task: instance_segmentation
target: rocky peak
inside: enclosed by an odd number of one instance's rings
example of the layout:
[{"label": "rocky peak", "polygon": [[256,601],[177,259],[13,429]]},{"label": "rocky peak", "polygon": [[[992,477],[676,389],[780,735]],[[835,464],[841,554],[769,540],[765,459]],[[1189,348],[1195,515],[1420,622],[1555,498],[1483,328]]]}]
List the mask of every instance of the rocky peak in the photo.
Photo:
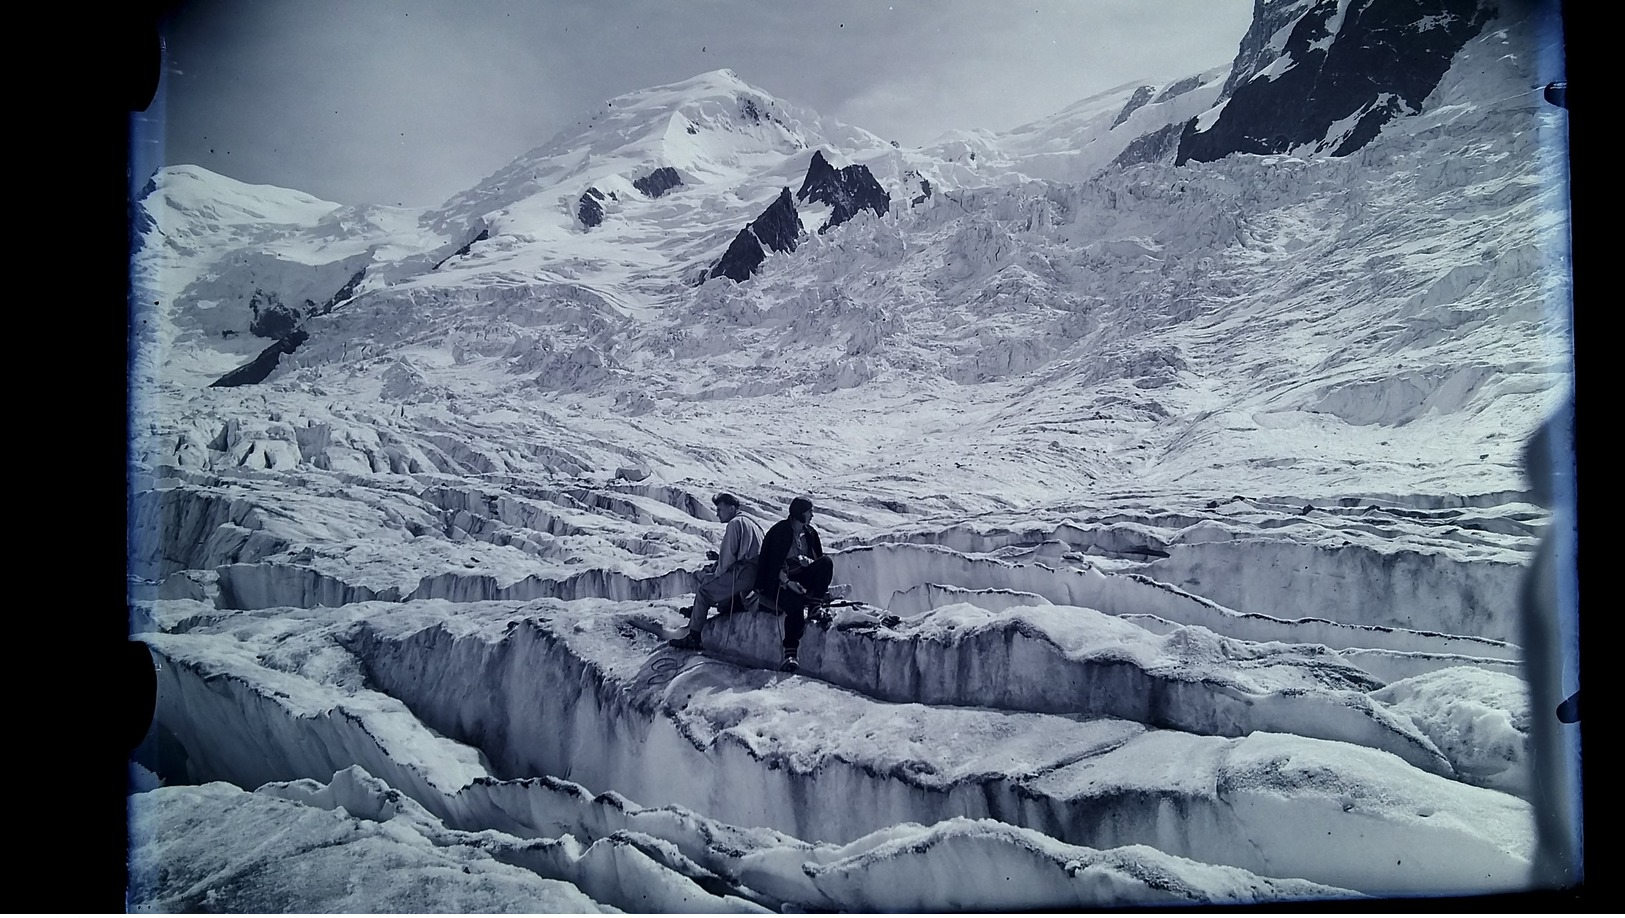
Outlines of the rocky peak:
[{"label": "rocky peak", "polygon": [[819,230],[820,234],[849,220],[860,210],[869,209],[879,215],[884,215],[890,206],[890,198],[865,165],[855,164],[836,170],[824,156],[822,150],[814,151],[803,185],[796,196],[796,200],[817,202],[830,205],[834,210],[828,221]]},{"label": "rocky peak", "polygon": [[601,224],[604,217],[604,212],[601,202],[605,199],[605,195],[595,187],[590,187],[579,197],[577,216],[584,228],[592,228]]},{"label": "rocky peak", "polygon": [[1203,76],[1199,74],[1184,78],[1168,86],[1152,100],[1152,104],[1159,104],[1168,101],[1198,88],[1204,83]]},{"label": "rocky peak", "polygon": [[683,184],[682,179],[675,169],[669,166],[665,166],[656,169],[647,176],[634,180],[633,184],[635,188],[649,197],[654,198],[659,197],[668,191]]},{"label": "rocky peak", "polygon": [[738,233],[722,258],[707,274],[707,278],[725,276],[737,282],[742,282],[754,274],[766,257],[766,251],[785,252],[794,251],[800,240],[801,224],[789,190],[787,186],[765,211]]},{"label": "rocky peak", "polygon": [[1125,123],[1132,113],[1150,101],[1155,91],[1155,87],[1150,85],[1143,85],[1138,87],[1112,123],[1112,127],[1115,128]]},{"label": "rocky peak", "polygon": [[[1214,160],[1236,152],[1259,154],[1281,153],[1310,143],[1339,157],[1356,151],[1376,135],[1381,126],[1401,113],[1414,113],[1442,79],[1456,53],[1480,32],[1494,11],[1478,0],[1258,0],[1253,24],[1243,41],[1225,91],[1229,98],[1209,125],[1199,128],[1202,118],[1186,124],[1176,162]],[[1286,38],[1278,47],[1273,43],[1284,31]]]}]

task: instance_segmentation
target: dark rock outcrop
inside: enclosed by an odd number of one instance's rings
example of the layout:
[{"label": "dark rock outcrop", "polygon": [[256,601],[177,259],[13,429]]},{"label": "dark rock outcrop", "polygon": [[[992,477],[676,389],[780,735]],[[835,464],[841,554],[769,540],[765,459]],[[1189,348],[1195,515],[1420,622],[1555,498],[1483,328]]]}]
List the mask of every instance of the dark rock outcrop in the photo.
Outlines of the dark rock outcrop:
[{"label": "dark rock outcrop", "polygon": [[323,304],[307,312],[305,317],[322,316],[331,312],[341,303],[351,298],[365,275],[365,268],[355,272],[347,282],[331,297]]},{"label": "dark rock outcrop", "polygon": [[789,189],[784,187],[776,200],[759,216],[737,234],[722,258],[707,274],[707,279],[722,276],[741,282],[749,278],[765,259],[767,251],[784,252],[794,251],[799,241],[801,226]]},{"label": "dark rock outcrop", "polygon": [[365,275],[365,268],[356,271],[342,287],[320,305],[307,297],[300,308],[283,303],[276,292],[269,292],[256,288],[250,298],[249,305],[253,315],[249,328],[250,332],[257,336],[281,340],[296,332],[306,318],[329,314],[337,305],[351,297]]},{"label": "dark rock outcrop", "polygon": [[156,174],[145,183],[137,197],[130,201],[127,209],[129,242],[129,249],[132,254],[139,252],[149,238],[154,235],[163,235],[146,202],[157,192]]},{"label": "dark rock outcrop", "polygon": [[890,204],[890,197],[864,165],[855,164],[836,171],[820,151],[814,151],[803,185],[795,197],[800,201],[814,201],[831,205],[834,209],[828,221],[818,231],[822,233],[849,220],[861,210],[869,209],[878,215],[885,215]]},{"label": "dark rock outcrop", "polygon": [[1180,80],[1168,86],[1153,100],[1153,104],[1159,104],[1196,89],[1202,85],[1202,76],[1194,75]]},{"label": "dark rock outcrop", "polygon": [[294,329],[275,343],[263,350],[253,361],[226,374],[211,384],[210,387],[233,387],[259,383],[269,376],[278,364],[282,355],[292,353],[307,340],[309,334],[302,330]]},{"label": "dark rock outcrop", "polygon": [[[256,336],[281,340],[296,330],[302,318],[301,308],[283,304],[277,293],[256,289],[250,298],[249,305],[253,315],[249,327],[250,332]],[[305,310],[314,310],[316,305],[314,301],[306,299],[304,303]]]},{"label": "dark rock outcrop", "polygon": [[1125,122],[1132,113],[1149,102],[1155,90],[1155,86],[1143,85],[1136,89],[1128,101],[1113,122],[1112,128],[1116,128]]},{"label": "dark rock outcrop", "polygon": [[788,188],[783,188],[780,195],[749,227],[768,250],[782,253],[794,251],[799,241],[802,230],[798,215]]},{"label": "dark rock outcrop", "polygon": [[921,192],[911,200],[911,206],[920,204],[932,196],[933,192],[929,179],[921,177],[919,181]]},{"label": "dark rock outcrop", "polygon": [[156,179],[149,179],[137,198],[131,201],[128,208],[128,218],[130,249],[132,253],[138,251],[149,234],[158,230],[157,222],[145,205],[146,200],[156,191]]},{"label": "dark rock outcrop", "polygon": [[760,244],[748,229],[741,229],[721,257],[720,262],[715,263],[704,279],[717,278],[729,278],[735,281],[742,281],[755,273],[767,256]]},{"label": "dark rock outcrop", "polygon": [[674,168],[667,166],[656,169],[648,175],[633,182],[634,188],[651,198],[658,198],[668,191],[683,184],[681,178]]},{"label": "dark rock outcrop", "polygon": [[444,259],[434,265],[432,270],[436,270],[442,266],[453,258],[460,257],[469,254],[474,243],[489,239],[489,232],[488,228],[482,228],[480,232],[473,238]]},{"label": "dark rock outcrop", "polygon": [[581,196],[578,208],[578,217],[583,225],[589,228],[595,227],[601,224],[603,220],[604,212],[600,202],[605,198],[604,194],[594,187],[589,187]]},{"label": "dark rock outcrop", "polygon": [[[1213,161],[1233,153],[1272,154],[1312,143],[1338,157],[1353,153],[1375,137],[1382,125],[1401,113],[1416,113],[1444,75],[1456,53],[1480,32],[1495,11],[1481,0],[1351,0],[1334,37],[1331,30],[1339,8],[1339,0],[1321,0],[1307,5],[1283,0],[1256,0],[1253,25],[1243,40],[1227,89],[1227,104],[1211,126],[1197,132],[1195,119],[1185,125],[1175,163]],[[1269,53],[1270,37],[1285,27],[1291,32],[1279,56]],[[1352,117],[1359,118],[1351,132],[1327,136],[1333,125]],[[1270,79],[1260,75],[1280,58],[1291,63]]]},{"label": "dark rock outcrop", "polygon": [[736,235],[721,259],[707,274],[707,279],[725,276],[737,282],[741,282],[749,278],[765,259],[765,251],[749,229],[743,229]]},{"label": "dark rock outcrop", "polygon": [[1178,150],[1178,146],[1185,124],[1175,123],[1140,136],[1130,143],[1113,161],[1113,166],[1120,168],[1148,162],[1172,161]]}]

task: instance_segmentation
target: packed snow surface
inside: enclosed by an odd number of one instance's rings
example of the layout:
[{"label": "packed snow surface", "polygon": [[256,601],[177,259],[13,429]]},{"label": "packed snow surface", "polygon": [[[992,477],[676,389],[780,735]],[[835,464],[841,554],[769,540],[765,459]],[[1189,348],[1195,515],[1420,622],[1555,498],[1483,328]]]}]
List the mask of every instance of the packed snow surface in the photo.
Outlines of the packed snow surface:
[{"label": "packed snow surface", "polygon": [[[777,99],[724,70],[619,98],[437,209],[346,207],[181,166],[161,170],[138,206],[131,474],[131,631],[151,649],[159,681],[157,718],[131,773],[131,911],[946,911],[1269,902],[1527,889],[1536,843],[1519,588],[1549,518],[1523,476],[1522,444],[1569,387],[1563,115],[1532,96],[1532,34],[1508,21],[1470,41],[1421,112],[1396,119],[1352,156],[1229,156],[1176,167],[1158,137],[1223,105],[1224,69],[1167,85],[1129,84],[1004,135],[959,131],[915,151]],[[710,498],[722,489],[766,527],[806,493],[848,606],[806,628],[797,675],[778,671],[783,619],[751,608],[711,621],[703,656],[665,646],[722,531]],[[795,250],[770,253],[749,281],[701,280],[744,226],[804,177],[814,155],[868,170],[893,203],[821,233],[826,211],[805,206]],[[254,385],[209,386],[296,327],[308,335]]]}]

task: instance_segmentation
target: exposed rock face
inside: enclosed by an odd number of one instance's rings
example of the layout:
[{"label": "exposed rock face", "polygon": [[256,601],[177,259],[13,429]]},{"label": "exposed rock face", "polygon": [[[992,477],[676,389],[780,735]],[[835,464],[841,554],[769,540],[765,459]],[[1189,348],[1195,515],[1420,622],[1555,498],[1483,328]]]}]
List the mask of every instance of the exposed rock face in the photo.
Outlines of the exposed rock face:
[{"label": "exposed rock face", "polygon": [[292,353],[308,339],[308,333],[294,328],[275,343],[263,350],[253,361],[228,373],[212,383],[209,387],[232,387],[259,383],[269,376],[278,364],[282,355]]},{"label": "exposed rock face", "polygon": [[351,297],[365,275],[365,268],[355,272],[343,286],[321,304],[307,298],[301,307],[284,304],[276,292],[256,288],[248,301],[253,315],[249,329],[256,336],[277,339],[283,339],[294,333],[306,318],[328,314],[340,303]]},{"label": "exposed rock face", "polygon": [[197,331],[212,337],[231,338],[249,334],[271,339],[281,339],[312,317],[326,314],[353,297],[374,263],[374,247],[319,265],[288,257],[259,245],[249,245],[217,261],[175,297],[175,307]]},{"label": "exposed rock face", "polygon": [[[276,292],[256,289],[250,298],[249,305],[253,315],[249,328],[250,332],[257,336],[280,340],[296,329],[301,317],[300,308],[284,305]],[[305,308],[314,310],[316,303],[307,299],[304,303]]]},{"label": "exposed rock face", "polygon": [[[1476,0],[1351,0],[1339,16],[1339,0],[1256,0],[1253,26],[1244,38],[1226,93],[1229,97],[1217,119],[1205,130],[1196,130],[1196,119],[1186,124],[1175,163],[1216,160],[1232,153],[1271,154],[1310,143],[1339,157],[1354,152],[1375,137],[1381,126],[1402,112],[1415,113],[1442,78],[1455,54],[1480,32],[1494,10]],[[1291,30],[1280,52],[1272,51],[1270,39],[1284,29]],[[1340,122],[1354,125],[1346,130],[1334,129]]]},{"label": "exposed rock face", "polygon": [[725,275],[737,282],[747,280],[765,259],[767,250],[778,252],[791,252],[797,247],[801,229],[799,219],[788,187],[782,189],[779,198],[737,235],[722,258],[708,273],[707,279]]},{"label": "exposed rock face", "polygon": [[1145,134],[1130,143],[1113,161],[1113,166],[1121,168],[1142,163],[1170,161],[1176,156],[1184,124],[1176,123]]},{"label": "exposed rock face", "polygon": [[835,209],[826,224],[818,230],[822,233],[851,219],[861,209],[870,209],[878,215],[885,215],[890,204],[890,197],[864,165],[855,164],[836,171],[819,150],[814,152],[802,187],[795,197],[800,201],[814,201],[831,205]]},{"label": "exposed rock face", "polygon": [[578,212],[578,217],[583,225],[589,228],[596,227],[602,223],[604,214],[600,201],[604,200],[604,194],[594,187],[590,187],[582,195],[579,201]]},{"label": "exposed rock face", "polygon": [[137,198],[131,201],[128,207],[129,248],[132,253],[138,251],[148,237],[163,234],[154,217],[141,203],[156,191],[156,178],[148,180]]},{"label": "exposed rock face", "polygon": [[487,240],[490,236],[488,228],[482,228],[476,236],[453,252],[453,253],[434,265],[434,269],[438,269],[453,258],[464,256],[468,254],[471,250],[472,245],[477,242]]},{"label": "exposed rock face", "polygon": [[770,250],[776,252],[791,252],[796,248],[801,232],[796,210],[788,188],[783,188],[779,197],[750,226],[757,237]]},{"label": "exposed rock face", "polygon": [[1163,90],[1152,102],[1159,104],[1202,86],[1202,78],[1198,75],[1194,75],[1173,83]]},{"label": "exposed rock face", "polygon": [[706,278],[725,276],[737,282],[742,282],[751,276],[765,258],[765,251],[748,228],[738,233],[721,259],[710,271]]},{"label": "exposed rock face", "polygon": [[1124,123],[1132,113],[1150,101],[1155,90],[1155,86],[1143,85],[1138,87],[1112,124],[1113,129]]},{"label": "exposed rock face", "polygon": [[934,193],[931,181],[917,171],[910,169],[902,173],[903,184],[901,190],[902,194],[909,199],[911,207],[919,205],[929,199]]},{"label": "exposed rock face", "polygon": [[1271,40],[1282,29],[1292,25],[1294,19],[1307,13],[1322,12],[1322,22],[1325,11],[1312,10],[1313,7],[1336,7],[1335,0],[1329,4],[1324,0],[1254,0],[1254,11],[1249,29],[1243,36],[1229,76],[1220,94],[1221,99],[1229,99],[1238,88],[1267,68],[1277,55],[1271,48]]},{"label": "exposed rock face", "polygon": [[647,176],[634,181],[633,185],[642,193],[652,198],[659,197],[668,191],[683,184],[681,178],[674,168],[667,166],[655,170]]},{"label": "exposed rock face", "polygon": [[308,312],[305,317],[321,316],[328,314],[341,303],[351,298],[365,275],[365,268],[355,272],[346,283],[323,304]]}]

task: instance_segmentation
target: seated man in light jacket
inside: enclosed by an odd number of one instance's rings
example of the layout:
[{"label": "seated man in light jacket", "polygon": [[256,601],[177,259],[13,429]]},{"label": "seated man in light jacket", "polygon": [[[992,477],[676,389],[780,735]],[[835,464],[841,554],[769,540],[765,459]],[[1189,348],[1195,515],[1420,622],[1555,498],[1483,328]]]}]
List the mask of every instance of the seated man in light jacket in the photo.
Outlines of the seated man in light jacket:
[{"label": "seated man in light jacket", "polygon": [[756,589],[758,555],[761,550],[763,534],[758,522],[741,513],[740,501],[733,495],[725,492],[717,494],[713,501],[719,518],[726,526],[713,568],[700,576],[692,609],[687,634],[671,642],[674,646],[694,650],[702,649],[701,632],[710,608],[721,605],[731,597]]}]

